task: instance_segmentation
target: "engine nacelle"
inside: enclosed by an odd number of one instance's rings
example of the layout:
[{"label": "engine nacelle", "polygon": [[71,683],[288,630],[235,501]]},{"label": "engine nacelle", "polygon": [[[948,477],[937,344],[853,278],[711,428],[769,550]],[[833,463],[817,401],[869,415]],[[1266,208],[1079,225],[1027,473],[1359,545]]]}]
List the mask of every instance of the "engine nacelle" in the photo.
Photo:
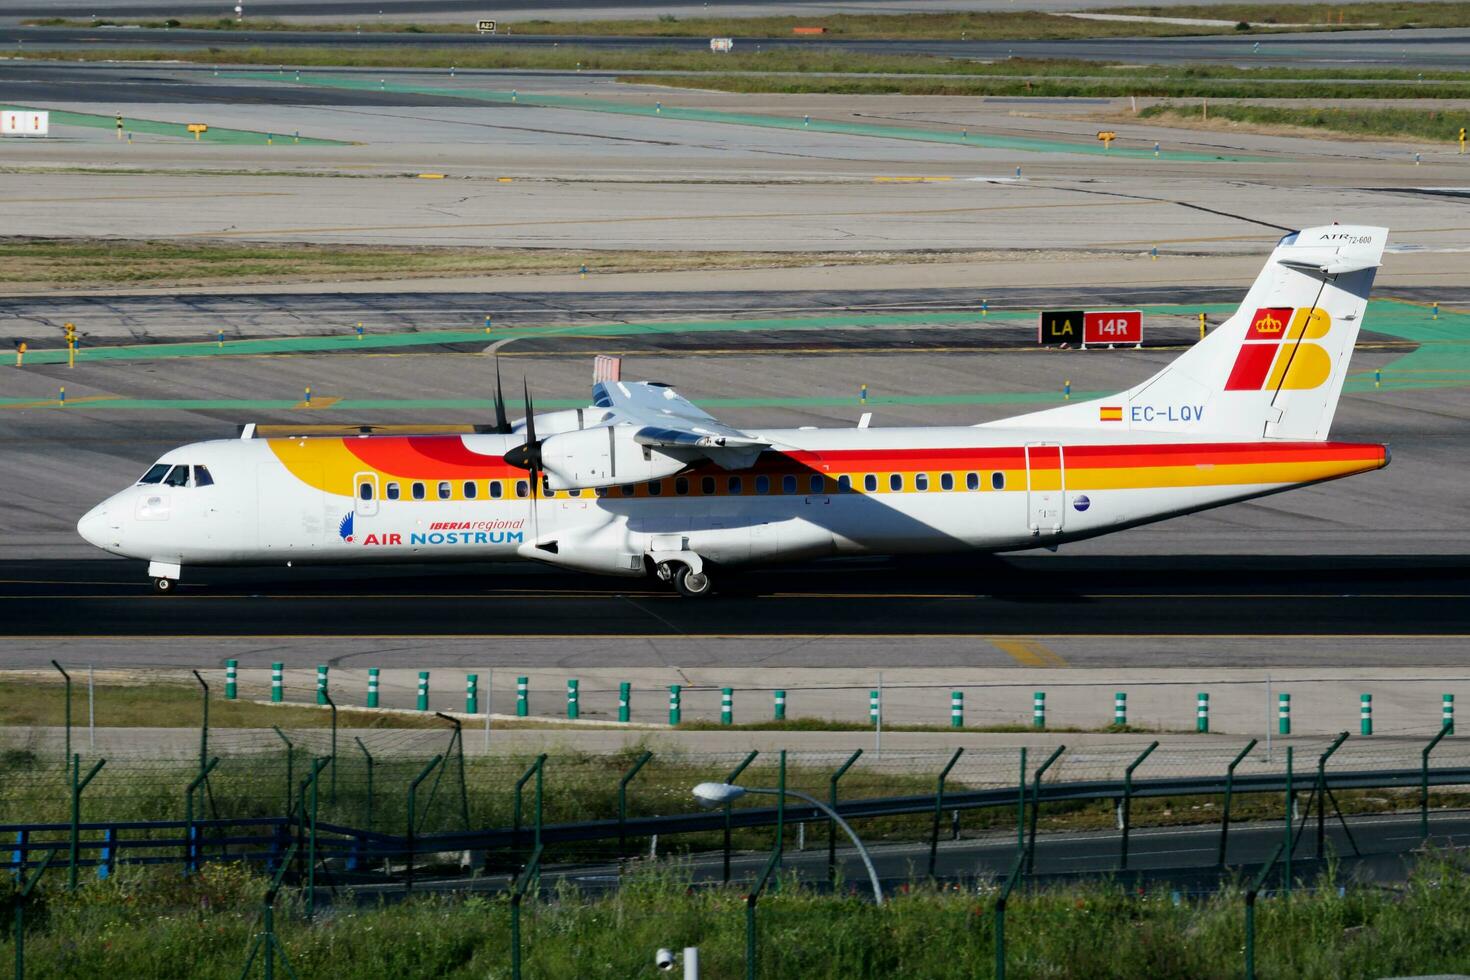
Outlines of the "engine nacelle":
[{"label": "engine nacelle", "polygon": [[674,457],[660,448],[641,445],[634,440],[637,427],[630,425],[615,425],[563,433],[547,437],[541,443],[541,464],[549,485],[554,490],[600,487],[657,480],[678,473],[688,465],[687,460]]}]

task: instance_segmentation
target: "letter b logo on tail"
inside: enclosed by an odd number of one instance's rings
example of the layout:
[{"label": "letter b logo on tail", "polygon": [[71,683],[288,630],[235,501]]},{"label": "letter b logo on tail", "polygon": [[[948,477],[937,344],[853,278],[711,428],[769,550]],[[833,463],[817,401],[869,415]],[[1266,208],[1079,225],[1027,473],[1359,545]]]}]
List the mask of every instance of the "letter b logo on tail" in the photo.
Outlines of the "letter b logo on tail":
[{"label": "letter b logo on tail", "polygon": [[1332,365],[1330,356],[1325,348],[1308,340],[1324,337],[1331,328],[1331,315],[1319,308],[1263,308],[1256,311],[1225,385],[1226,391],[1287,389],[1304,390],[1319,387],[1329,378]]}]

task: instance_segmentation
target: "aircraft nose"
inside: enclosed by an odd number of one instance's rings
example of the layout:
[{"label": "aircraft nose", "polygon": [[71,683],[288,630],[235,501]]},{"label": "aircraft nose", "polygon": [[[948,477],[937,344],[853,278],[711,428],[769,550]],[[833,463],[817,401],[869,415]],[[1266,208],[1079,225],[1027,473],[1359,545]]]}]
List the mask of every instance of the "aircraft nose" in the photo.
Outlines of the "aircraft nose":
[{"label": "aircraft nose", "polygon": [[77,530],[80,536],[89,543],[99,548],[106,548],[109,528],[108,517],[108,509],[106,504],[100,504],[87,512],[77,523]]}]

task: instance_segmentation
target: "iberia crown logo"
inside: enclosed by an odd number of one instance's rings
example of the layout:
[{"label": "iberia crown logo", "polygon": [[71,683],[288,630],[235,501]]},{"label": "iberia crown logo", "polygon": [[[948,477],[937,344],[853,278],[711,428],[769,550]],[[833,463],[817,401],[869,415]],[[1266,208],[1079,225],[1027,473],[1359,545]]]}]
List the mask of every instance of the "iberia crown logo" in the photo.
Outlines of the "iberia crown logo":
[{"label": "iberia crown logo", "polygon": [[1284,320],[1274,315],[1271,309],[1262,310],[1253,324],[1256,332],[1262,334],[1269,334],[1280,333],[1284,326]]}]

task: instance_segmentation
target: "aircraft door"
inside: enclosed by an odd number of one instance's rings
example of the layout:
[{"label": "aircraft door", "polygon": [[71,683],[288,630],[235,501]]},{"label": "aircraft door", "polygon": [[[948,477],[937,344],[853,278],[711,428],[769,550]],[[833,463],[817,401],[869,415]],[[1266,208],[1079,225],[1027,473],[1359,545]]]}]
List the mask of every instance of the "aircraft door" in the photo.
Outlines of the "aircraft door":
[{"label": "aircraft door", "polygon": [[1034,535],[1057,534],[1063,529],[1065,513],[1065,470],[1063,448],[1057,443],[1029,443],[1024,448],[1027,477],[1027,504],[1028,526]]},{"label": "aircraft door", "polygon": [[380,492],[379,480],[376,473],[360,472],[355,475],[353,483],[354,507],[356,514],[363,516],[374,516],[378,512]]}]

